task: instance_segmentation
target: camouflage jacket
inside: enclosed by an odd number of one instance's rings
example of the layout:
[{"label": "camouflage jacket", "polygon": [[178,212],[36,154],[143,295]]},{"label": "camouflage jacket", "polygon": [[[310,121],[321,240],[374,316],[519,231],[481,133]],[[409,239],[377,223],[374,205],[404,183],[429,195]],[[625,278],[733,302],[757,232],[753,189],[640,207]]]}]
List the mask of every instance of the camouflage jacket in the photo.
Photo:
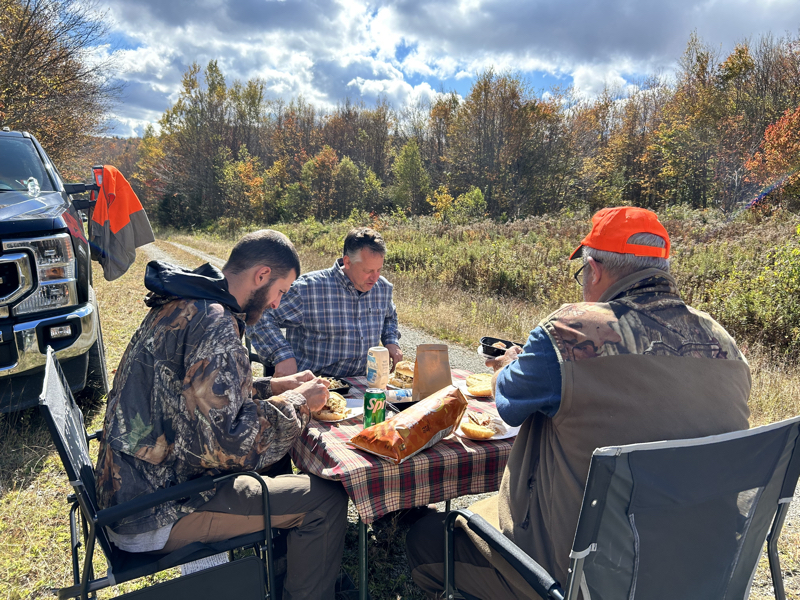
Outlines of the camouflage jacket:
[{"label": "camouflage jacket", "polygon": [[[154,262],[148,265],[147,286],[154,291],[145,301],[151,309],[130,342],[116,372],[113,389],[109,394],[103,433],[95,474],[98,505],[103,509],[203,475],[230,471],[259,470],[281,459],[305,426],[310,416],[303,396],[293,391],[272,397],[268,377],[253,381],[248,354],[240,339],[244,328],[235,299],[227,293],[227,285],[221,273],[209,264],[190,272]],[[213,491],[199,497],[168,503],[125,519],[111,526],[118,535],[143,533],[169,525],[213,497]],[[153,286],[148,279],[166,272],[170,278],[165,286]],[[206,296],[189,300],[185,295]]]}]

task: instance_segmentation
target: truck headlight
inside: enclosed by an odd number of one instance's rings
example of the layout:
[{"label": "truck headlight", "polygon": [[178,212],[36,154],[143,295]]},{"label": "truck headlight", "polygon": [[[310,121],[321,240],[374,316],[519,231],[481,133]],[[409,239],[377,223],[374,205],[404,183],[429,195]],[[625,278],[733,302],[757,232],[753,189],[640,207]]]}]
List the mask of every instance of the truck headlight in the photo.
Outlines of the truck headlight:
[{"label": "truck headlight", "polygon": [[18,248],[25,248],[33,251],[38,277],[38,287],[34,293],[15,307],[14,313],[18,315],[54,309],[77,304],[76,263],[69,234],[64,233],[49,237],[16,241],[12,240],[4,244],[5,249]]}]

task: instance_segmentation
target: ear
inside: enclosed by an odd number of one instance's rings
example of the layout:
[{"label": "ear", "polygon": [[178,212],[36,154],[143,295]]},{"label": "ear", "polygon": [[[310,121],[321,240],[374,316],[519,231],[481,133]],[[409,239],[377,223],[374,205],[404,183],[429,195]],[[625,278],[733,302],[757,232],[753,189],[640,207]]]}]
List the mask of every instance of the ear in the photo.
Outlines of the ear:
[{"label": "ear", "polygon": [[345,254],[343,257],[343,267],[347,269],[351,268],[351,261],[349,256]]},{"label": "ear", "polygon": [[269,281],[271,272],[271,268],[267,266],[263,265],[255,268],[253,275],[253,282],[256,287],[260,287],[264,285]]},{"label": "ear", "polygon": [[589,262],[591,265],[592,274],[591,277],[591,281],[592,285],[596,286],[602,279],[604,275],[604,271],[601,263],[599,263],[590,257]]}]

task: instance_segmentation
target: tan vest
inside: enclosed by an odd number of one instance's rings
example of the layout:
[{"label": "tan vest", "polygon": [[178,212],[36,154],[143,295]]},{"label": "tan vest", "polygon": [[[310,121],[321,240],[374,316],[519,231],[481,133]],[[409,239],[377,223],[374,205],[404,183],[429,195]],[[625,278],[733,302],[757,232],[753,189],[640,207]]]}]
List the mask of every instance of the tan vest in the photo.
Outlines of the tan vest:
[{"label": "tan vest", "polygon": [[[500,529],[565,585],[570,551],[578,519],[592,452],[599,447],[705,436],[748,428],[748,400],[751,384],[749,365],[728,333],[708,315],[685,305],[677,294],[674,280],[662,271],[650,269],[625,278],[607,290],[600,302],[565,305],[540,323],[552,340],[561,364],[562,389],[560,409],[552,419],[538,413],[526,419],[516,439],[497,496],[479,504],[473,509],[499,524]],[[498,569],[526,596],[533,591],[512,574],[507,564],[478,543]]]}]

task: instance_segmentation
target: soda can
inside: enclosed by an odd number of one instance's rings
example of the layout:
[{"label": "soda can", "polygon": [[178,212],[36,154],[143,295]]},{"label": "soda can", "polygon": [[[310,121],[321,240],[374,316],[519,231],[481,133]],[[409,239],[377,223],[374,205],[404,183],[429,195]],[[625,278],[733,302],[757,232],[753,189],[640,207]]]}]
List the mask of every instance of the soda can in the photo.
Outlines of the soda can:
[{"label": "soda can", "polygon": [[386,396],[384,390],[377,388],[370,388],[366,390],[364,397],[364,428],[383,422],[385,419],[385,408]]}]

